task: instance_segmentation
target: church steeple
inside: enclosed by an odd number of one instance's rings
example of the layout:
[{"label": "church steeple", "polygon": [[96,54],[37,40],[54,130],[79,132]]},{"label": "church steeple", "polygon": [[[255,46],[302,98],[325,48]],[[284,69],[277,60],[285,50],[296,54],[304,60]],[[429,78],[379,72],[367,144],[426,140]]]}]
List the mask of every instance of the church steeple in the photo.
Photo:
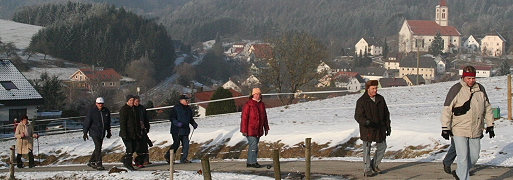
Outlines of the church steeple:
[{"label": "church steeple", "polygon": [[438,4],[436,7],[436,15],[435,19],[436,23],[437,23],[441,26],[449,26],[448,20],[449,14],[449,8],[448,8],[446,0],[440,0],[439,6]]}]

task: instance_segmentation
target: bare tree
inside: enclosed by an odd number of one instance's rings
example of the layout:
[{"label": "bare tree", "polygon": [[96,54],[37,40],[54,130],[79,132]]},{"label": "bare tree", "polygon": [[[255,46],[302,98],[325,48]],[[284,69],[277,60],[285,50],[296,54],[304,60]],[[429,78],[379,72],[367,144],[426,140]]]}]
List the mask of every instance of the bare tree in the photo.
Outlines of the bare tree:
[{"label": "bare tree", "polygon": [[269,66],[269,69],[263,75],[271,87],[273,89],[280,93],[292,93],[288,95],[280,96],[281,104],[291,104],[295,97],[293,93],[298,92],[302,86],[315,79],[322,77],[324,73],[318,73],[317,68],[320,63],[328,57],[328,52],[326,47],[320,43],[320,41],[304,32],[298,32],[290,31],[284,33],[277,37],[270,40],[271,44],[271,52],[265,52],[271,54],[270,58],[266,59]]},{"label": "bare tree", "polygon": [[135,78],[137,82],[137,86],[142,87],[142,90],[146,90],[151,88],[152,87],[156,84],[156,82],[153,77],[156,72],[155,71],[155,65],[150,61],[148,57],[142,57],[141,59],[130,62],[125,70],[125,73],[130,77]]}]

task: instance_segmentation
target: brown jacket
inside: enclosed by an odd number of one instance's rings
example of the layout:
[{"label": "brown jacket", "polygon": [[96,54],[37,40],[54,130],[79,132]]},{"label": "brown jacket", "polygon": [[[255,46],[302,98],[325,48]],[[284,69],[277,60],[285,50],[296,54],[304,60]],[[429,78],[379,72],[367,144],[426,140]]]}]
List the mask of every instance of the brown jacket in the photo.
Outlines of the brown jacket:
[{"label": "brown jacket", "polygon": [[[360,134],[360,138],[362,141],[375,142],[381,142],[386,140],[386,133],[387,129],[390,129],[390,114],[386,103],[384,97],[378,94],[375,97],[375,103],[371,98],[366,91],[357,101],[356,105],[354,118],[359,124]],[[376,127],[371,127],[365,126],[367,120],[368,120],[379,125]]]},{"label": "brown jacket", "polygon": [[[16,147],[18,152],[18,154],[28,154],[30,150],[31,152],[33,149],[33,137],[34,139],[37,135],[34,134],[30,124],[24,125],[23,123],[19,123],[17,127],[15,132],[15,136],[17,139]],[[22,138],[22,134],[27,134],[29,135]]]}]

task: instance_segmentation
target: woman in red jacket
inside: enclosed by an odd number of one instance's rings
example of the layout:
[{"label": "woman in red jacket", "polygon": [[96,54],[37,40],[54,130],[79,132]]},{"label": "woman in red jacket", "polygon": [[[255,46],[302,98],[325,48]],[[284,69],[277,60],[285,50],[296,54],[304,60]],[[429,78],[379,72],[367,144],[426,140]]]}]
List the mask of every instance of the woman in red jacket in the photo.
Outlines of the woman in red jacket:
[{"label": "woman in red jacket", "polygon": [[249,146],[248,150],[247,167],[261,168],[261,165],[257,163],[258,152],[258,146],[259,140],[262,135],[267,135],[269,129],[267,116],[265,108],[265,104],[262,102],[261,91],[259,88],[254,88],[250,97],[250,101],[249,99],[244,106],[242,111],[241,126],[240,132],[247,138]]}]

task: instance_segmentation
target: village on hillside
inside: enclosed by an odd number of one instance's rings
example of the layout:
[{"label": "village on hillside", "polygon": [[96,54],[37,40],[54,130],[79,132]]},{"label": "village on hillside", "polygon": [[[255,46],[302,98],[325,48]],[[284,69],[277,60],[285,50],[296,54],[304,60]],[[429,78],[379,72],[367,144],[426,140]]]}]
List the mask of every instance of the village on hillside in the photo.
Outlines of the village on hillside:
[{"label": "village on hillside", "polygon": [[[397,39],[387,39],[383,37],[362,37],[359,41],[354,43],[354,48],[349,48],[345,55],[319,62],[317,72],[323,76],[308,84],[309,88],[300,91],[337,91],[344,92],[319,96],[298,93],[293,103],[297,103],[349,93],[360,93],[364,88],[367,80],[378,80],[381,88],[422,85],[459,79],[464,65],[473,65],[477,70],[477,77],[487,77],[503,75],[510,73],[510,67],[508,63],[513,57],[508,53],[506,40],[499,32],[492,30],[486,35],[471,35],[465,38],[451,23],[449,8],[445,0],[441,0],[437,7],[425,7],[434,9],[433,20],[413,20],[405,19],[397,34]],[[24,39],[13,40],[2,36],[0,43],[6,45],[13,41],[23,41],[18,50],[21,58],[12,61],[9,54],[1,54],[0,71],[0,99],[1,103],[0,116],[1,125],[12,124],[12,120],[26,114],[31,117],[46,117],[38,108],[44,100],[30,82],[39,79],[42,73],[46,73],[51,76],[57,76],[70,89],[67,95],[75,97],[69,99],[69,103],[77,102],[83,93],[91,95],[102,91],[123,92],[111,94],[124,94],[129,93],[141,95],[156,106],[163,104],[171,89],[181,93],[191,94],[197,102],[210,100],[215,90],[219,87],[228,88],[234,97],[248,95],[251,88],[262,86],[261,73],[270,67],[266,60],[271,58],[272,44],[256,40],[233,42],[223,42],[225,60],[230,63],[247,64],[249,74],[231,77],[228,81],[210,86],[196,82],[186,85],[176,83],[178,77],[171,77],[154,88],[142,90],[135,85],[136,79],[123,76],[112,67],[95,67],[94,65],[74,64],[40,54],[28,55],[21,53],[28,45],[31,35]],[[190,64],[194,65],[201,61],[206,50],[210,49],[216,40],[204,42],[203,47],[197,48],[189,54],[182,51],[184,45],[177,39],[174,43],[177,58],[174,65]],[[271,96],[264,100],[269,108],[284,105],[277,97]],[[198,117],[204,117],[208,102],[198,105]],[[236,99],[234,108],[239,112],[246,99]],[[35,67],[23,68],[15,66],[16,61],[22,61]],[[57,109],[55,113],[47,117],[59,117],[62,111]],[[33,33],[37,32],[41,27],[36,27]],[[86,100],[83,104],[90,103]]]}]

